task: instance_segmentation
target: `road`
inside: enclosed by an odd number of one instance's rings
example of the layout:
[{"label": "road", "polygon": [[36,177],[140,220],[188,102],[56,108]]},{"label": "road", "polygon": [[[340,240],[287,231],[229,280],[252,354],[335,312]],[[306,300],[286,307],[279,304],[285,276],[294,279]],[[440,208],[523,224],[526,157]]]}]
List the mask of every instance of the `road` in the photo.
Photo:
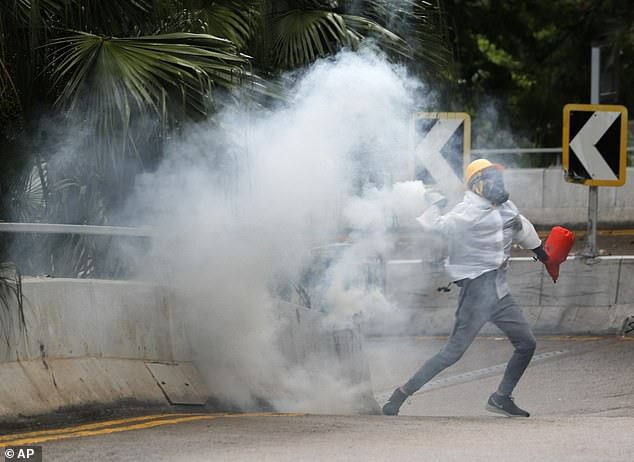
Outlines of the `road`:
[{"label": "road", "polygon": [[[517,402],[533,413],[529,419],[510,419],[486,413],[483,408],[486,399],[501,377],[501,368],[512,350],[505,339],[479,338],[460,361],[437,377],[428,390],[415,395],[404,406],[400,416],[360,415],[319,415],[266,413],[169,415],[136,417],[114,421],[86,423],[48,430],[4,436],[0,444],[42,444],[44,461],[81,461],[98,459],[112,461],[383,461],[406,460],[435,461],[629,461],[633,459],[634,395],[632,368],[634,361],[634,340],[626,338],[577,337],[567,338],[540,337],[536,357],[516,391]],[[365,345],[377,398],[381,401],[425,359],[441,347],[444,338],[369,338]]]}]

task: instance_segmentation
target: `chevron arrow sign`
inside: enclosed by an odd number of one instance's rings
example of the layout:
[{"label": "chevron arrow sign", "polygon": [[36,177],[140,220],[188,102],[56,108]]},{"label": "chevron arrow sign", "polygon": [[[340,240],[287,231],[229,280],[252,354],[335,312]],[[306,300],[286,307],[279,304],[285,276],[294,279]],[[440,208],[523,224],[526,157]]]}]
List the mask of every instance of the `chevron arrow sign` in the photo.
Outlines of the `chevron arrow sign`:
[{"label": "chevron arrow sign", "polygon": [[563,116],[563,165],[566,181],[593,186],[622,186],[626,181],[627,145],[627,110],[624,106],[616,105],[591,105],[569,104],[564,107]]},{"label": "chevron arrow sign", "polygon": [[414,177],[426,184],[436,184],[450,190],[463,191],[463,174],[464,166],[469,162],[470,148],[470,118],[468,114],[464,113],[434,112],[420,112],[413,114],[412,125],[414,160]]}]

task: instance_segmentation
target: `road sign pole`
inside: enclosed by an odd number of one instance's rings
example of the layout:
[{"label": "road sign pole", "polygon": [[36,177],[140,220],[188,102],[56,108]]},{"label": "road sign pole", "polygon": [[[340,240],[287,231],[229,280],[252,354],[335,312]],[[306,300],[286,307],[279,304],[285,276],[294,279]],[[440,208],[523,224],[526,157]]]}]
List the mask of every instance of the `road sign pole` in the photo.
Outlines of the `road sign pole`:
[{"label": "road sign pole", "polygon": [[[586,241],[585,254],[590,257],[595,257],[597,254],[597,230],[598,208],[598,186],[589,186],[588,199],[588,219]],[[601,47],[592,47],[591,50],[591,104],[600,104],[600,57]]]},{"label": "road sign pole", "polygon": [[588,207],[588,213],[587,236],[586,246],[584,254],[589,257],[597,257],[597,228],[598,206],[598,186],[589,186]]},{"label": "road sign pole", "polygon": [[563,127],[562,160],[566,182],[588,185],[588,215],[586,245],[581,254],[592,259],[598,255],[597,242],[597,233],[599,198],[598,186],[622,186],[626,183],[627,163],[627,107],[615,104],[601,104],[602,100],[606,101],[617,96],[619,91],[604,91],[605,84],[609,82],[602,70],[601,50],[606,49],[607,45],[602,44],[591,47],[591,73],[590,104],[566,104],[563,109],[564,122]]},{"label": "road sign pole", "polygon": [[590,104],[600,104],[600,55],[601,47],[595,46],[591,48],[591,91]]}]

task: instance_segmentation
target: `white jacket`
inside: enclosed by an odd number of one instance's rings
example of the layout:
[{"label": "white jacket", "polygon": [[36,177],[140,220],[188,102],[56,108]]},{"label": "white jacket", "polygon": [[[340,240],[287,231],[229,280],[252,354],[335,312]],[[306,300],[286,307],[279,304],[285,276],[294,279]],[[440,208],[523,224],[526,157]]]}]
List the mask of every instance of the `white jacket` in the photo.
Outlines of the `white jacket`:
[{"label": "white jacket", "polygon": [[446,214],[442,215],[437,205],[430,206],[417,220],[424,228],[443,232],[448,237],[448,256],[445,264],[447,272],[454,282],[466,278],[473,279],[486,272],[498,269],[506,270],[513,240],[525,249],[534,249],[542,243],[531,222],[519,213],[517,207],[509,200],[500,205],[496,206],[486,199],[468,190],[462,201]]}]

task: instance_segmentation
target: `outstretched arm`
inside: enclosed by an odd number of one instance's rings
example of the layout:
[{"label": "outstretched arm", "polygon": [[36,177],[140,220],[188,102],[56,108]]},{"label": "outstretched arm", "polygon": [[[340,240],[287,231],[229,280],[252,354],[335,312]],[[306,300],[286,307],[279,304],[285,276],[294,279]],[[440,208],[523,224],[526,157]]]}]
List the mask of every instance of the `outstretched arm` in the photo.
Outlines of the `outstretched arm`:
[{"label": "outstretched arm", "polygon": [[426,229],[432,229],[442,231],[445,226],[445,221],[441,212],[441,210],[445,208],[447,204],[447,199],[440,193],[429,190],[425,190],[424,197],[429,206],[422,215],[417,218],[417,221]]},{"label": "outstretched arm", "polygon": [[521,226],[516,235],[516,240],[520,246],[525,249],[531,249],[539,260],[545,265],[547,271],[555,284],[559,275],[559,263],[554,261],[550,257],[548,253],[544,248],[543,244],[533,226],[528,219],[521,215],[519,215]]},{"label": "outstretched arm", "polygon": [[521,248],[525,249],[529,249],[533,250],[540,247],[542,243],[534,227],[530,221],[520,214],[518,216],[520,227],[519,225],[515,237],[515,241],[519,244]]}]

